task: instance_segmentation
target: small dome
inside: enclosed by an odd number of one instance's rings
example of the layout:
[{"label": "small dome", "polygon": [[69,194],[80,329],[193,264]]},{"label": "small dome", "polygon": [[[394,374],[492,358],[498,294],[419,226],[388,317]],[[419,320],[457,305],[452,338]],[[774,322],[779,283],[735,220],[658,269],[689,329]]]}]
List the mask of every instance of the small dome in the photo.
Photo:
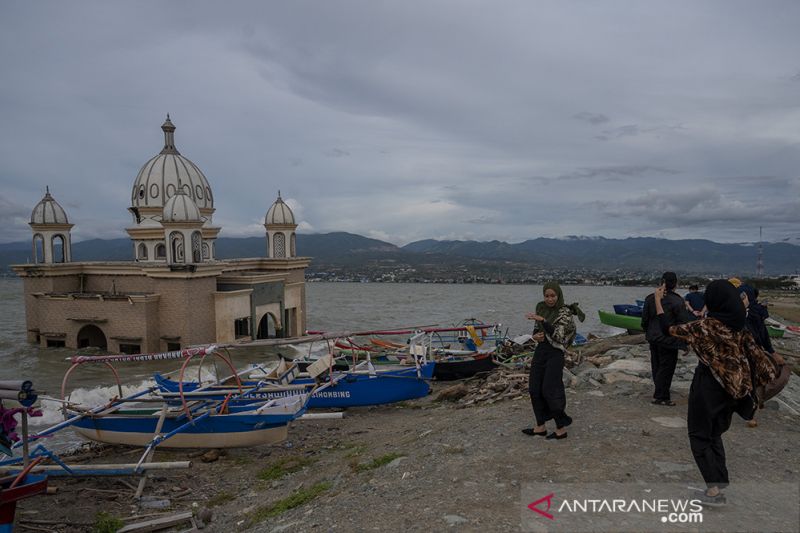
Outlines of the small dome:
[{"label": "small dome", "polygon": [[45,195],[41,201],[35,206],[32,212],[30,224],[69,224],[67,216],[64,210],[50,194],[48,186]]},{"label": "small dome", "polygon": [[163,208],[163,222],[199,222],[202,220],[198,206],[186,192],[182,186],[175,194],[167,200]]},{"label": "small dome", "polygon": [[279,192],[277,200],[273,204],[268,211],[265,218],[265,225],[295,225],[295,219],[292,211],[287,204],[284,203]]},{"label": "small dome", "polygon": [[146,162],[140,170],[133,185],[131,200],[132,207],[140,208],[164,206],[167,200],[174,195],[181,184],[198,207],[203,208],[213,208],[213,197],[208,181],[200,169],[191,161],[179,153],[175,146],[174,139],[175,127],[168,116],[162,127],[165,138],[164,147],[160,153]]}]

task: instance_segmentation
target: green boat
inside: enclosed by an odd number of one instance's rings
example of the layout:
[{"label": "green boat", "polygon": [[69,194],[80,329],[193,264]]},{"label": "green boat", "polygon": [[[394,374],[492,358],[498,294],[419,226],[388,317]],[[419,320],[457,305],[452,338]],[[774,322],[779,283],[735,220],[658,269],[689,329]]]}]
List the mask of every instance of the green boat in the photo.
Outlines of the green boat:
[{"label": "green boat", "polygon": [[639,333],[643,332],[641,321],[641,317],[617,314],[600,310],[598,310],[600,320],[603,324],[628,330],[629,333]]},{"label": "green boat", "polygon": [[767,328],[769,336],[773,338],[781,338],[784,336],[785,330],[783,329],[776,328],[768,325]]},{"label": "green boat", "polygon": [[[639,333],[643,331],[641,324],[641,317],[622,315],[604,311],[598,310],[601,323],[611,326],[628,330],[629,333]],[[784,336],[785,330],[777,328],[771,326],[767,326],[769,336],[773,338],[780,338]]]}]

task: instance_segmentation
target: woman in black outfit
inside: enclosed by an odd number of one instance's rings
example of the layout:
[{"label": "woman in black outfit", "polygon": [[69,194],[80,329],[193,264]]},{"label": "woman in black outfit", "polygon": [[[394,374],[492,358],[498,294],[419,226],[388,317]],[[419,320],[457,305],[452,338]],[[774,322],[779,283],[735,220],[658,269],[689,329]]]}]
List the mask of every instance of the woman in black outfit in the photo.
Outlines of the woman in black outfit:
[{"label": "woman in black outfit", "polygon": [[[538,343],[535,350],[529,378],[529,390],[536,423],[533,428],[526,428],[521,431],[530,436],[544,436],[548,439],[567,439],[566,427],[572,423],[572,418],[565,413],[566,397],[563,382],[564,353],[574,340],[576,335],[576,329],[573,316],[577,315],[582,322],[586,318],[577,304],[565,305],[562,291],[557,283],[551,282],[544,285],[543,292],[544,300],[537,304],[536,313],[527,313],[526,318],[536,321],[533,338]],[[556,431],[548,435],[545,423],[552,419],[556,424]]]}]

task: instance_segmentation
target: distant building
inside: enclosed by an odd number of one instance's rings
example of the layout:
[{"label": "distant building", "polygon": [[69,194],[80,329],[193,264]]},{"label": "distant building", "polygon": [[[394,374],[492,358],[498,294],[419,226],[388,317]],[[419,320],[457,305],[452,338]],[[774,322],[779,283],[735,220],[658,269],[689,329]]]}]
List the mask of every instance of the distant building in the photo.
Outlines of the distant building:
[{"label": "distant building", "polygon": [[294,215],[279,195],[265,216],[265,257],[227,260],[217,260],[215,243],[221,228],[213,226],[214,200],[210,184],[198,167],[176,150],[174,139],[175,127],[168,117],[162,126],[165,142],[162,151],[143,165],[134,182],[131,197],[132,225],[126,230],[132,241],[132,262],[73,262],[71,250],[71,228],[67,214],[47,189],[44,197],[34,208],[31,217],[33,263],[11,267],[23,280],[28,341],[47,347],[82,348],[92,346],[114,352],[134,353],[176,350],[190,345],[301,334],[306,329],[304,272],[311,259],[296,256]]}]

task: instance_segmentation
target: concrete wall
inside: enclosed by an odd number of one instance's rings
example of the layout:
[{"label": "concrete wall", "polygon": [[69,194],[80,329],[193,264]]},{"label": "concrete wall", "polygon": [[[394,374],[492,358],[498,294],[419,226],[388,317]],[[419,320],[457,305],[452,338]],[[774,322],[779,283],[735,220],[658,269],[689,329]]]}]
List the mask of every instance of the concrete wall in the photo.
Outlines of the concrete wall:
[{"label": "concrete wall", "polygon": [[243,289],[235,291],[218,291],[213,293],[215,314],[215,326],[216,342],[220,343],[236,341],[234,323],[236,319],[250,316],[251,308],[251,289]]}]

